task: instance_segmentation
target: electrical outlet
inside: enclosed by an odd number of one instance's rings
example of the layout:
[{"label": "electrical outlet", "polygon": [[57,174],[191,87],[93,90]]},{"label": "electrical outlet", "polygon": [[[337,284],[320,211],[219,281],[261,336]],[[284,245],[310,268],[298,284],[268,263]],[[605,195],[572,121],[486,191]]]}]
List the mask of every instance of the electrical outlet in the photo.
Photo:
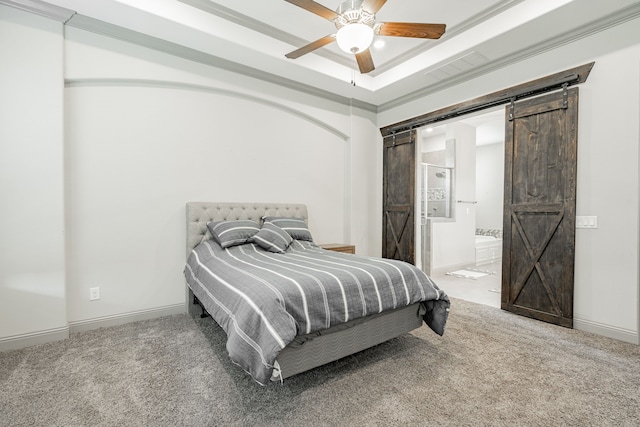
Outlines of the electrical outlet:
[{"label": "electrical outlet", "polygon": [[89,298],[91,301],[100,299],[100,288],[98,287],[94,287],[89,289],[90,292],[89,297]]},{"label": "electrical outlet", "polygon": [[594,229],[597,228],[597,216],[576,216],[576,228],[590,228]]}]

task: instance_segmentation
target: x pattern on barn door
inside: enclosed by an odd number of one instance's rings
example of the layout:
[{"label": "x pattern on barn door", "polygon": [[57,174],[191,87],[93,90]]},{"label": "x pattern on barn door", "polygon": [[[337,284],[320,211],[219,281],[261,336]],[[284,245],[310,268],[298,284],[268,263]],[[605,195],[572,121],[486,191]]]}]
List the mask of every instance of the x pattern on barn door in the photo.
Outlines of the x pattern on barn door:
[{"label": "x pattern on barn door", "polygon": [[415,188],[415,131],[410,131],[397,135],[389,136],[384,139],[383,170],[383,243],[382,253],[385,258],[402,260],[413,264],[415,256],[414,192]]}]

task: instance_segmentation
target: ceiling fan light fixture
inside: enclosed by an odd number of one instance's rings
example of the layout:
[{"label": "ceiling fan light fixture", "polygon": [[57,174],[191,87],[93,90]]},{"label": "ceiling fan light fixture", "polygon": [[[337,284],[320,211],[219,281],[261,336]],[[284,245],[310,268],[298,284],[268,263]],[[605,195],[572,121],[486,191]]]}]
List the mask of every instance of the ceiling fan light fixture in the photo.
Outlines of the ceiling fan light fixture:
[{"label": "ceiling fan light fixture", "polygon": [[446,30],[446,24],[437,24],[402,22],[376,22],[376,14],[388,0],[347,0],[342,2],[335,12],[314,0],[285,0],[333,23],[338,31],[334,34],[328,35],[286,54],[287,58],[294,59],[336,41],[340,49],[349,54],[354,54],[360,73],[365,74],[376,69],[369,49],[376,36],[406,37],[426,39],[438,39]]},{"label": "ceiling fan light fixture", "polygon": [[336,38],[337,43],[341,50],[347,53],[356,54],[367,50],[370,46],[374,37],[374,31],[372,27],[362,23],[355,22],[343,26],[337,31]]}]

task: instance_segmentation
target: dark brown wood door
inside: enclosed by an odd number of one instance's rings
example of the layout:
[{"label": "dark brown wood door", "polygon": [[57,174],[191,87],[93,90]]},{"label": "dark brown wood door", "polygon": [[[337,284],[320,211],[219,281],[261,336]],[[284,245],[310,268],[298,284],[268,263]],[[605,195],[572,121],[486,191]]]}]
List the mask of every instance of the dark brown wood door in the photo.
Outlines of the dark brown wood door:
[{"label": "dark brown wood door", "polygon": [[415,258],[415,235],[414,212],[415,188],[415,131],[410,131],[394,136],[384,137],[383,172],[383,228],[382,257],[401,260],[414,264]]},{"label": "dark brown wood door", "polygon": [[576,169],[578,108],[578,87],[508,105],[506,109],[505,160],[505,190],[502,291],[501,307],[511,312],[567,327],[572,327],[574,274]]}]

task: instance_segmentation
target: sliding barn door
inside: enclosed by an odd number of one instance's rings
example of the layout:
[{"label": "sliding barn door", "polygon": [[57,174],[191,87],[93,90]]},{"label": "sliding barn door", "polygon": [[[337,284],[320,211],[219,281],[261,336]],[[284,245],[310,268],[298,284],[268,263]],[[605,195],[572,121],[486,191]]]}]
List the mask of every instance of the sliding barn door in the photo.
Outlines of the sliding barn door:
[{"label": "sliding barn door", "polygon": [[384,138],[383,170],[383,230],[382,257],[401,260],[414,264],[415,258],[415,228],[414,211],[415,189],[415,131],[411,130],[395,136],[388,136]]},{"label": "sliding barn door", "polygon": [[515,313],[563,326],[572,327],[573,306],[575,235],[576,168],[578,109],[578,88],[562,91],[511,104],[506,107],[505,162],[505,189],[502,293],[501,308]]}]

